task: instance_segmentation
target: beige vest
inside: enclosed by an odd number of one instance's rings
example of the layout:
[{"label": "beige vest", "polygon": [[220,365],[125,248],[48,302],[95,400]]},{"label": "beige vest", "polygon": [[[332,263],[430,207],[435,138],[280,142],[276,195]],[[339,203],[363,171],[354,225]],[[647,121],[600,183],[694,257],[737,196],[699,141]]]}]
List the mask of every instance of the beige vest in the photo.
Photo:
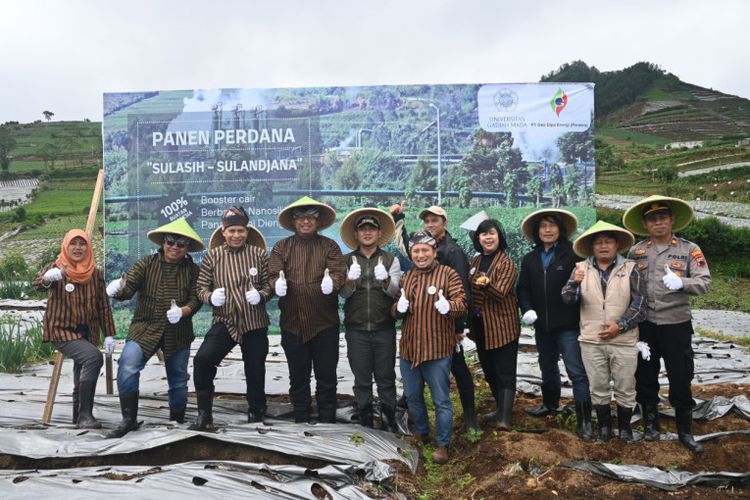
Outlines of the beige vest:
[{"label": "beige vest", "polygon": [[639,331],[637,326],[634,328],[606,341],[599,338],[598,334],[602,329],[602,325],[609,322],[617,322],[627,310],[631,302],[630,275],[636,263],[629,261],[625,261],[615,266],[610,275],[607,285],[606,300],[603,296],[599,273],[587,259],[585,263],[586,268],[585,277],[581,284],[580,293],[580,334],[578,341],[583,342],[602,344],[607,343],[619,345],[635,345],[638,339]]}]

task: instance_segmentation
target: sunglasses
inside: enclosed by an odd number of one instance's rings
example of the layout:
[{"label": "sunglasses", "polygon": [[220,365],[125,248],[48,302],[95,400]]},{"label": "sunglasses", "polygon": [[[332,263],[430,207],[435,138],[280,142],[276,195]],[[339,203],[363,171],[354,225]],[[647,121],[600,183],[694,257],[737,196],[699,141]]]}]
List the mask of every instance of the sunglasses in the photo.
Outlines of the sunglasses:
[{"label": "sunglasses", "polygon": [[188,247],[188,240],[184,238],[176,238],[173,236],[167,235],[164,240],[168,246],[175,246],[181,249]]}]

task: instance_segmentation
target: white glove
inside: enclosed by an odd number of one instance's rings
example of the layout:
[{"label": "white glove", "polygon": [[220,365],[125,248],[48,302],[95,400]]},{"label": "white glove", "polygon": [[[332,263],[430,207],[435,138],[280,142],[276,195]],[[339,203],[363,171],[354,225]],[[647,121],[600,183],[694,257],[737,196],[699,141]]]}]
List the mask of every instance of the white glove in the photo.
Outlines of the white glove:
[{"label": "white glove", "polygon": [[226,300],[225,288],[221,287],[223,288],[218,288],[213,291],[210,297],[210,301],[213,306],[218,307],[223,306]]},{"label": "white glove", "polygon": [[522,316],[522,320],[525,325],[531,325],[537,321],[538,317],[536,312],[532,309],[533,310],[529,310]]},{"label": "white glove", "polygon": [[378,257],[378,263],[374,269],[374,275],[376,280],[381,281],[386,280],[388,276],[388,272],[383,264],[382,257]]},{"label": "white glove", "polygon": [[106,288],[106,292],[109,297],[113,297],[119,293],[124,287],[124,282],[121,277],[110,282]]},{"label": "white glove", "polygon": [[408,311],[409,305],[410,304],[406,296],[405,292],[403,288],[401,288],[401,295],[398,301],[397,306],[397,311],[400,313],[405,313]]},{"label": "white glove", "polygon": [[355,281],[360,278],[362,270],[355,256],[353,256],[352,259],[353,261],[348,271],[347,275],[347,279],[351,281]]},{"label": "white glove", "polygon": [[684,285],[682,279],[678,276],[671,270],[666,263],[664,267],[666,273],[663,277],[662,280],[667,288],[670,290],[677,290],[682,289]]},{"label": "white glove", "polygon": [[650,348],[648,344],[645,342],[639,341],[635,344],[638,349],[642,358],[646,361],[650,361]]},{"label": "white glove", "polygon": [[176,305],[176,301],[172,299],[172,303],[170,308],[166,313],[168,321],[172,324],[177,324],[183,315],[182,309]]},{"label": "white glove", "polygon": [[116,343],[115,339],[111,336],[107,336],[104,340],[104,351],[105,355],[112,355],[115,349]]},{"label": "white glove", "polygon": [[321,289],[324,295],[328,295],[332,293],[333,289],[333,282],[329,274],[329,270],[327,267],[325,270],[324,277],[321,283]]},{"label": "white glove", "polygon": [[286,280],[284,276],[284,271],[279,271],[279,276],[275,284],[275,291],[276,295],[280,297],[284,297],[287,293],[287,284]]},{"label": "white glove", "polygon": [[435,308],[437,309],[440,314],[445,315],[449,313],[450,309],[450,303],[445,299],[442,288],[439,292],[439,299],[434,304]]},{"label": "white glove", "polygon": [[63,276],[61,269],[54,267],[45,272],[43,279],[48,282],[53,282],[61,280]]},{"label": "white glove", "polygon": [[251,289],[245,292],[246,301],[251,305],[256,305],[260,303],[261,297],[259,293],[251,283]]}]

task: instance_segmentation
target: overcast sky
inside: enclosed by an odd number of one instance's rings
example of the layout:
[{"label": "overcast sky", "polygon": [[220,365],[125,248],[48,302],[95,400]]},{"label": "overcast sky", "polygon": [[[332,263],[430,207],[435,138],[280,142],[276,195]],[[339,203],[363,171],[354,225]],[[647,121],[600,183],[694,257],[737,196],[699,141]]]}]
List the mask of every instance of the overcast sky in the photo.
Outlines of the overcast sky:
[{"label": "overcast sky", "polygon": [[481,83],[532,82],[564,63],[579,59],[604,71],[621,69],[640,61],[651,61],[688,82],[750,99],[750,65],[747,21],[750,16],[750,0],[605,0],[506,1],[380,0],[376,1],[286,0],[259,1],[221,0],[127,0],[120,2],[88,0],[3,0],[0,4],[0,123],[11,120],[27,122],[42,118],[42,110],[55,112],[54,120],[101,119],[102,92],[208,88],[248,88],[425,83]]}]

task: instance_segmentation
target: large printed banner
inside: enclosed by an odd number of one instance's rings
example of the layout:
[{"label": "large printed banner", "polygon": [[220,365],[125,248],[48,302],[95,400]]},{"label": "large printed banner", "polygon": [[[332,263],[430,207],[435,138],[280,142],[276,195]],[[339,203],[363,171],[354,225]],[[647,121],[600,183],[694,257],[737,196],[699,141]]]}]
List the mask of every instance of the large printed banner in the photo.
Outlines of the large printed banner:
[{"label": "large printed banner", "polygon": [[[447,209],[451,232],[471,255],[471,244],[458,225],[481,209],[500,219],[507,231],[511,254],[517,258],[531,247],[518,233],[520,220],[539,206],[566,206],[577,214],[584,228],[593,223],[594,169],[593,115],[594,110],[594,84],[533,83],[517,84],[428,85],[275,89],[212,89],[104,94],[105,235],[107,279],[120,275],[141,257],[158,250],[145,236],[148,231],[179,217],[185,217],[206,242],[219,224],[220,214],[231,205],[243,205],[271,247],[289,234],[277,224],[279,210],[305,194],[334,206],[341,220],[348,211],[364,206],[386,206],[407,199],[407,228],[418,229],[418,209],[438,203]],[[118,308],[118,330],[125,331],[129,315]],[[338,222],[324,234],[339,241]],[[210,312],[202,312],[201,321],[206,322]],[[192,255],[200,263],[201,254]]]}]

